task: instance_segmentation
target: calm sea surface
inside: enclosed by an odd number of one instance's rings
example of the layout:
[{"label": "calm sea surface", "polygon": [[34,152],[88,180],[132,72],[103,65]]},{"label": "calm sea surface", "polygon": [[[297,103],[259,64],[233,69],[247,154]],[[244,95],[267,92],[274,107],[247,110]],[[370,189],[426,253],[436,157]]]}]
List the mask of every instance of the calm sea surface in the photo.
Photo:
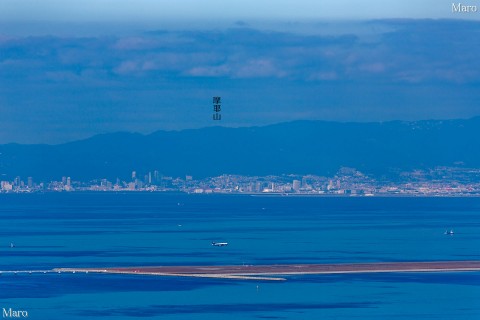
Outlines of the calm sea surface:
[{"label": "calm sea surface", "polygon": [[[314,263],[455,260],[480,260],[480,198],[343,198],[162,194],[152,193],[87,193],[53,194],[0,194],[0,270],[26,270],[62,267],[90,267],[168,265],[182,265]],[[285,282],[225,280],[125,275],[71,274],[1,274],[0,279],[0,308],[29,311],[29,319],[337,319],[480,319],[480,272],[452,273],[414,273],[290,276]],[[212,247],[210,241],[228,241],[228,247]],[[448,228],[456,231],[452,237],[443,234]]]}]

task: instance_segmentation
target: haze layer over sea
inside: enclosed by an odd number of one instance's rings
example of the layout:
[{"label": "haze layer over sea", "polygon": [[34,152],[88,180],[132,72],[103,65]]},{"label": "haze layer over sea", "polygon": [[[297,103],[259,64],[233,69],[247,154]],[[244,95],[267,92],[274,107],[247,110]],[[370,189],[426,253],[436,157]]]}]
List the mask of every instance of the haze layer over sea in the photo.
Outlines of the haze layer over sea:
[{"label": "haze layer over sea", "polygon": [[[0,270],[43,270],[61,267],[94,267],[169,265],[243,265],[315,263],[480,260],[480,198],[385,198],[199,195],[148,193],[49,193],[45,194],[0,194]],[[339,319],[478,319],[480,315],[480,272],[414,273],[286,276],[287,281],[252,281],[108,274],[1,274],[0,279],[0,308],[28,311],[29,319]],[[211,246],[212,241],[229,242],[227,247]],[[454,235],[444,235],[445,230],[454,230]]]}]

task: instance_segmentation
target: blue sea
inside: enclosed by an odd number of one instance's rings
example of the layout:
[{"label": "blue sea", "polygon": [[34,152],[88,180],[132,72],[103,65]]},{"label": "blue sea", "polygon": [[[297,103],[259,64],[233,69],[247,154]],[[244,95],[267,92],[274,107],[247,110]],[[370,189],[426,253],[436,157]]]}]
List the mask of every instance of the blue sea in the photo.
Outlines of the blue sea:
[{"label": "blue sea", "polygon": [[[30,270],[63,267],[99,267],[165,265],[256,265],[267,264],[458,260],[480,260],[480,198],[414,198],[258,196],[236,195],[197,195],[150,193],[49,193],[45,194],[0,194],[0,270]],[[210,319],[480,319],[480,272],[448,272],[444,273],[403,273],[287,276],[287,281],[230,280],[215,279],[103,274],[5,274],[0,275],[0,308],[28,311],[29,319]],[[227,241],[228,247],[213,247],[211,241]],[[454,236],[444,235],[446,229],[455,231]]]}]

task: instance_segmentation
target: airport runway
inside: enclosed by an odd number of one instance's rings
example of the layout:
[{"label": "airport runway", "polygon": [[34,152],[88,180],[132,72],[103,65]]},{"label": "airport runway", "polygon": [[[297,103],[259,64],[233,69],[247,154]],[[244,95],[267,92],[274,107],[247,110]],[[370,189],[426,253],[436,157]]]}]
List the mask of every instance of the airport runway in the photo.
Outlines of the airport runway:
[{"label": "airport runway", "polygon": [[410,272],[453,272],[480,271],[480,261],[434,261],[430,262],[400,262],[378,263],[356,263],[334,264],[289,264],[267,265],[236,265],[214,266],[148,266],[142,267],[100,268],[58,268],[50,270],[50,272],[70,272],[101,273],[124,274],[134,274],[164,276],[199,277],[236,279],[275,280],[287,280],[281,276],[293,275],[326,274],[367,273]]}]

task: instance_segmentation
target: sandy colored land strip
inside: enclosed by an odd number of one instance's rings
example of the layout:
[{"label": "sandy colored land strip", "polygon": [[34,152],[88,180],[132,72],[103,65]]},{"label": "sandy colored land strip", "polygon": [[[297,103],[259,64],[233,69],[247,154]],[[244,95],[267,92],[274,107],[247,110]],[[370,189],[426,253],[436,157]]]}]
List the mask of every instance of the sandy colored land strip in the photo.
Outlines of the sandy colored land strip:
[{"label": "sandy colored land strip", "polygon": [[88,272],[101,273],[134,274],[168,276],[202,277],[215,278],[237,279],[274,280],[286,280],[283,278],[273,277],[271,276],[288,275],[327,274],[358,273],[410,272],[449,272],[472,271],[480,271],[480,261],[433,261],[431,262],[399,262],[377,263],[356,263],[334,264],[296,264],[262,265],[248,265],[202,266],[158,266],[136,267],[108,268],[101,269],[87,268],[62,268],[52,269],[56,272]]}]

